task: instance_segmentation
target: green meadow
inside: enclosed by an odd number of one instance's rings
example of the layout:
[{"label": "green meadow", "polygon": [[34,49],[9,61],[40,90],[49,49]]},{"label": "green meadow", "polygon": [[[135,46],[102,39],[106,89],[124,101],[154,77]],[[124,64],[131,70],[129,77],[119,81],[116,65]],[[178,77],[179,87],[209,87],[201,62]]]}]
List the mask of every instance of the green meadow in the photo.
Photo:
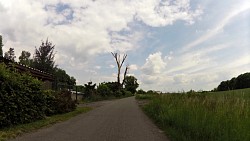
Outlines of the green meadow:
[{"label": "green meadow", "polygon": [[250,141],[250,89],[243,89],[239,90],[227,91],[219,92],[179,94],[175,94],[149,95],[137,95],[137,99],[150,99],[149,104],[145,105],[143,108],[146,114],[150,116],[161,129],[164,130],[167,135],[171,141]]}]

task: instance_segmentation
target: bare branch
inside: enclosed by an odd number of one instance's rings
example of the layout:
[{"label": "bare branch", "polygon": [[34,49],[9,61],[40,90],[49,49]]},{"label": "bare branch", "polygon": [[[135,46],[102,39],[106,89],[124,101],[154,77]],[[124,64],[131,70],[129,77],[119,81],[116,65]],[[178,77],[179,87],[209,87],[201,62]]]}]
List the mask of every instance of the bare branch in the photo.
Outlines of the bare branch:
[{"label": "bare branch", "polygon": [[[122,66],[125,61],[127,57],[127,54],[124,54],[122,58],[122,60],[120,54],[111,52],[111,53],[115,59],[115,60],[117,64],[118,73],[117,74],[117,81],[120,86],[121,82],[120,84],[120,78],[121,70]],[[128,65],[125,70],[124,77],[126,76],[128,69]],[[123,81],[121,86],[123,86],[123,82],[124,83]]]},{"label": "bare branch", "polygon": [[124,76],[122,84],[122,87],[124,85],[126,76],[129,69],[129,65],[127,65],[125,69]]}]

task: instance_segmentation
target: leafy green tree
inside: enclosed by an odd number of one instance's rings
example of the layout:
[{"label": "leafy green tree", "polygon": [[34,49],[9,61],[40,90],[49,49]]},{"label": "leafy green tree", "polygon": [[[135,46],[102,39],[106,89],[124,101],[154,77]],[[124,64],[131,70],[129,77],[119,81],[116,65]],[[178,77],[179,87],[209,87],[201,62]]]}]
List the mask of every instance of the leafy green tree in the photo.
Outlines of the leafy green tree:
[{"label": "leafy green tree", "polygon": [[0,34],[0,57],[3,56],[3,52],[2,47],[3,47],[2,40],[2,36]]},{"label": "leafy green tree", "polygon": [[143,90],[141,89],[136,92],[139,94],[145,94],[147,93]]},{"label": "leafy green tree", "polygon": [[35,68],[36,68],[43,71],[51,73],[53,72],[53,68],[55,67],[54,56],[55,56],[54,51],[55,45],[54,45],[50,42],[48,40],[48,38],[45,43],[43,40],[41,45],[37,50],[37,48],[35,49],[34,60],[33,64]]},{"label": "leafy green tree", "polygon": [[14,48],[9,48],[9,51],[5,52],[5,53],[4,57],[10,60],[15,61],[16,55],[15,57]]},{"label": "leafy green tree", "polygon": [[229,87],[229,81],[228,80],[226,81],[222,81],[218,87],[217,88],[218,91],[225,91],[230,90]]},{"label": "leafy green tree", "polygon": [[112,94],[112,92],[108,86],[106,85],[108,84],[102,83],[98,85],[97,89],[97,93],[102,96],[105,97],[106,97]]},{"label": "leafy green tree", "polygon": [[73,88],[73,87],[76,83],[76,79],[74,77],[70,77],[66,72],[66,71],[60,68],[56,68],[58,67],[54,68],[54,69],[55,85],[57,85],[53,87],[62,88],[71,88],[69,89]]},{"label": "leafy green tree", "polygon": [[22,51],[20,56],[19,57],[19,63],[29,66],[31,66],[33,61],[34,60],[30,59],[31,53],[27,51]]},{"label": "leafy green tree", "polygon": [[239,75],[236,79],[236,87],[235,85],[236,89],[250,88],[250,73],[246,73]]},{"label": "leafy green tree", "polygon": [[139,86],[139,85],[136,78],[133,76],[126,76],[125,79],[124,83],[125,87],[126,90],[131,92],[133,95],[136,91],[136,90]]}]

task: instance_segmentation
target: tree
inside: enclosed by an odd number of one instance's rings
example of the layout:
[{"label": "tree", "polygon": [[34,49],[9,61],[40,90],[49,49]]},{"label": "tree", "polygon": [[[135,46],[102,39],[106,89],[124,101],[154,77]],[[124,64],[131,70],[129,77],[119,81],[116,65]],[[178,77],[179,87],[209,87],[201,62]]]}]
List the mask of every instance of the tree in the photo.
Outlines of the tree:
[{"label": "tree", "polygon": [[15,57],[14,48],[10,48],[9,51],[5,52],[5,53],[4,57],[10,60],[15,61],[16,55]]},{"label": "tree", "polygon": [[0,34],[0,56],[1,58],[3,56],[3,52],[2,47],[3,47],[2,40],[2,36]]},{"label": "tree", "polygon": [[20,56],[19,57],[19,63],[29,66],[31,66],[32,62],[32,59],[30,59],[31,53],[27,51],[22,51]]},{"label": "tree", "polygon": [[139,86],[138,82],[137,84],[137,79],[133,76],[126,76],[125,79],[124,83],[125,87],[126,90],[131,92],[133,95],[136,91],[136,90]]},{"label": "tree", "polygon": [[55,67],[53,73],[54,71],[55,82],[57,86],[54,86],[58,88],[59,86],[59,88],[64,87],[65,89],[65,87],[69,88],[73,88],[73,87],[76,83],[76,79],[74,77],[70,77],[66,72],[66,71],[60,68]]},{"label": "tree", "polygon": [[228,80],[226,81],[222,81],[218,87],[217,88],[218,91],[225,91],[230,90],[229,87],[229,81]]},{"label": "tree", "polygon": [[125,69],[124,76],[122,83],[121,85],[120,81],[121,83],[120,79],[121,69],[125,60],[126,60],[127,54],[124,54],[122,58],[122,60],[120,54],[111,52],[111,53],[115,59],[117,66],[118,71],[117,76],[117,82],[119,85],[118,89],[122,88],[123,86],[126,75],[129,68],[128,64]]},{"label": "tree", "polygon": [[87,84],[84,84],[85,88],[85,93],[87,98],[88,96],[88,98],[92,96],[93,96],[93,95],[95,91],[96,84],[92,84],[92,82],[88,82]]},{"label": "tree", "polygon": [[142,89],[141,89],[137,91],[137,94],[146,94],[146,92]]},{"label": "tree", "polygon": [[112,94],[112,92],[108,86],[104,83],[102,83],[98,85],[97,89],[97,93],[104,97],[108,96]]},{"label": "tree", "polygon": [[35,68],[39,69],[39,70],[47,72],[52,73],[54,66],[55,66],[54,57],[55,56],[54,51],[55,45],[52,45],[52,43],[48,41],[48,38],[45,43],[43,40],[41,46],[37,49],[36,47],[35,49],[34,60],[33,64]]},{"label": "tree", "polygon": [[239,89],[250,88],[250,73],[246,73],[239,75],[236,79],[236,84],[235,85],[236,89]]}]

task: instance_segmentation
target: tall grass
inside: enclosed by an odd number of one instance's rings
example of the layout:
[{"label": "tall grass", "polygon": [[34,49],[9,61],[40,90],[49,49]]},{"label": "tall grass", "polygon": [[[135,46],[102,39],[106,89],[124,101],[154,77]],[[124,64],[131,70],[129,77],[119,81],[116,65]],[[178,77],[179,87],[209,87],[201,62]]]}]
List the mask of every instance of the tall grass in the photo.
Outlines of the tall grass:
[{"label": "tall grass", "polygon": [[195,93],[191,94],[167,94],[153,98],[153,99],[149,104],[144,107],[145,112],[154,119],[157,124],[164,130],[172,141],[250,141],[250,89],[243,90],[239,90],[233,91],[202,94]]}]

